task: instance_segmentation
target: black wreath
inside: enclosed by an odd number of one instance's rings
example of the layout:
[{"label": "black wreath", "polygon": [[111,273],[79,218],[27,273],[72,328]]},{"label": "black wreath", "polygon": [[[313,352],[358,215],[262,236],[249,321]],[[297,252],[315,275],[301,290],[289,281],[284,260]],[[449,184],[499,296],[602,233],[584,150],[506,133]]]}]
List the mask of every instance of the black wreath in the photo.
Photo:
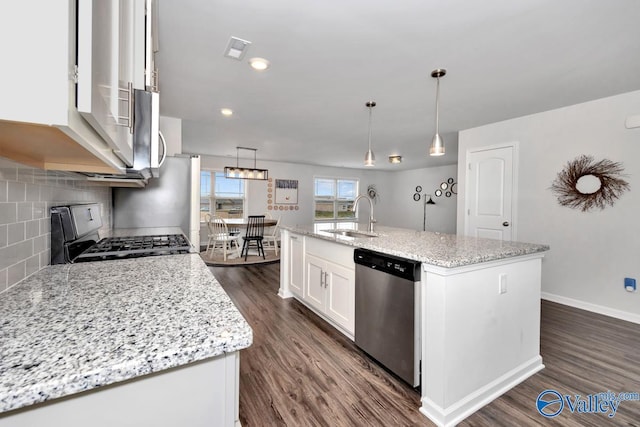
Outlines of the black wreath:
[{"label": "black wreath", "polygon": [[[592,156],[583,155],[569,162],[564,169],[559,172],[550,189],[556,194],[560,205],[581,210],[585,212],[595,208],[604,209],[607,205],[613,206],[615,201],[629,188],[629,184],[621,178],[623,170],[623,164],[606,159],[595,162]],[[600,189],[590,194],[581,193],[577,188],[578,181],[581,177],[590,175],[596,177],[600,182]]]}]

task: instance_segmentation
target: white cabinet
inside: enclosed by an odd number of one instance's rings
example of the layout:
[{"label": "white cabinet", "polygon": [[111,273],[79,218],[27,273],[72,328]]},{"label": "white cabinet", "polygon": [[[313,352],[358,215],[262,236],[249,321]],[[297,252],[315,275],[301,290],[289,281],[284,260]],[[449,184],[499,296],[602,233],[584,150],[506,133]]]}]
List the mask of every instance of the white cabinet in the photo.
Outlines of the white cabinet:
[{"label": "white cabinet", "polygon": [[[79,113],[76,103],[76,80],[95,75],[107,78],[94,84],[99,96],[90,95],[103,110],[107,126],[125,122],[119,118],[130,109],[120,98],[128,98],[118,89],[126,86],[129,81],[144,83],[144,72],[134,64],[137,55],[135,45],[142,43],[139,33],[145,30],[144,23],[140,26],[141,7],[144,12],[144,0],[129,2],[122,0],[34,0],[27,2],[9,2],[0,15],[0,38],[8,42],[3,45],[3,62],[12,65],[3,68],[0,84],[0,156],[45,169],[103,173],[123,173],[128,160],[130,144],[117,146],[96,129]],[[77,37],[77,28],[96,23],[102,24],[98,39]],[[90,60],[92,71],[85,75],[82,69],[87,53],[100,55]],[[85,15],[78,15],[77,4],[81,12],[91,5],[91,20]],[[117,126],[120,132],[128,133],[126,127]],[[141,75],[135,79],[130,78],[131,73]],[[79,93],[78,103],[83,100]]]},{"label": "white cabinet", "polygon": [[145,35],[145,0],[83,0],[78,2],[78,70],[77,109],[128,166],[133,164],[133,89],[144,89],[144,64],[135,57],[143,54]]},{"label": "white cabinet", "polygon": [[283,298],[295,297],[351,339],[354,339],[355,321],[355,264],[353,260],[353,247],[291,232],[283,228],[282,235],[282,259],[279,296]]},{"label": "white cabinet", "polygon": [[173,368],[95,389],[90,392],[80,393],[0,415],[0,427],[64,426],[69,427],[84,427],[141,426],[170,427],[179,426],[202,427],[210,426],[239,427],[239,376],[240,354],[236,351],[194,363]]},{"label": "white cabinet", "polygon": [[288,268],[288,280],[289,290],[299,297],[303,297],[304,291],[304,250],[303,237],[295,235],[289,234],[287,238],[289,251],[288,254],[288,261],[285,268]]},{"label": "white cabinet", "polygon": [[354,270],[307,253],[306,258],[306,291],[303,300],[315,308],[350,334],[354,334],[354,314],[355,306],[354,302],[355,288]]}]

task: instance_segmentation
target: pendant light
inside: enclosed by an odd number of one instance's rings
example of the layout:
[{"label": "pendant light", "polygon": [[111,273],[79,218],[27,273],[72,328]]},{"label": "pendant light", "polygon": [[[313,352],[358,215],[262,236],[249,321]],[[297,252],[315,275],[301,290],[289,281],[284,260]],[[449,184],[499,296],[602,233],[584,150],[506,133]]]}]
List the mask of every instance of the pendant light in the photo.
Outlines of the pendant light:
[{"label": "pendant light", "polygon": [[431,145],[429,151],[430,156],[441,156],[445,154],[445,149],[443,140],[439,134],[439,96],[440,78],[446,75],[446,69],[437,69],[432,71],[431,76],[437,79],[436,96],[436,130],[435,134],[432,139]]},{"label": "pendant light", "polygon": [[365,156],[364,166],[371,167],[375,165],[375,156],[371,149],[371,132],[372,112],[372,108],[376,106],[376,101],[369,101],[365,104],[369,109],[369,123],[368,146],[368,150]]},{"label": "pendant light", "polygon": [[[224,167],[225,178],[260,180],[268,180],[268,169],[260,169],[256,167],[256,159],[257,149],[244,147],[236,147],[237,151],[236,162],[236,166],[228,166]],[[253,151],[254,155],[254,163],[253,168],[249,167],[239,167],[239,150]]]}]

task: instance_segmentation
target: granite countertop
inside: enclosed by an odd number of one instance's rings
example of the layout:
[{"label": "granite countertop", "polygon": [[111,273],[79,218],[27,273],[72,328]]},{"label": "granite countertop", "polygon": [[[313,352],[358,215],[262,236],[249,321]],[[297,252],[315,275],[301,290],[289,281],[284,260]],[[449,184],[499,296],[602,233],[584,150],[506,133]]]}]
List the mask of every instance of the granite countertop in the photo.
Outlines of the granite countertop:
[{"label": "granite countertop", "polygon": [[0,413],[190,363],[248,347],[252,342],[252,330],[223,289],[197,254],[186,254],[49,266],[0,295]]},{"label": "granite countertop", "polygon": [[326,231],[333,229],[345,230],[352,229],[361,231],[366,230],[366,225],[354,223],[317,223],[310,225],[282,226],[282,228],[295,233],[311,236],[338,243],[380,252],[405,258],[440,267],[449,268],[461,267],[473,264],[548,251],[550,246],[539,244],[506,241],[413,230],[382,226],[376,226],[375,233],[376,237],[348,237]]}]

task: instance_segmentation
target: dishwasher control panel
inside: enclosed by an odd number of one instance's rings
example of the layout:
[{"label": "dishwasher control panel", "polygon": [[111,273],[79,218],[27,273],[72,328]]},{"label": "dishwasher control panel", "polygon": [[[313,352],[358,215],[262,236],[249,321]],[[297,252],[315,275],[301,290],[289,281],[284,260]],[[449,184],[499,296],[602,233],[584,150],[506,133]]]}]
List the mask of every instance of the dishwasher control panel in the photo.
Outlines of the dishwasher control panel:
[{"label": "dishwasher control panel", "polygon": [[358,248],[354,250],[354,262],[372,269],[377,270],[412,281],[420,281],[420,262],[377,252]]}]

